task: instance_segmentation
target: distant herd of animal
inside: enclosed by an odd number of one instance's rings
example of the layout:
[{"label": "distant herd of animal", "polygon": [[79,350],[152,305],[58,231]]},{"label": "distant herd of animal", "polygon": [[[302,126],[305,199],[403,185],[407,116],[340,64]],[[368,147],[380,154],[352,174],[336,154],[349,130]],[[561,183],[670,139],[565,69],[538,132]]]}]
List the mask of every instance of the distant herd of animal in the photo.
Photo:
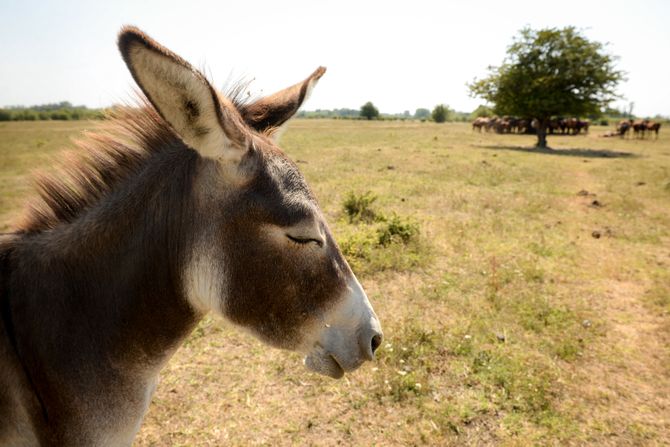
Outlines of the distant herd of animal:
[{"label": "distant herd of animal", "polygon": [[646,120],[635,120],[630,119],[621,121],[617,124],[615,136],[616,135],[623,137],[627,135],[630,131],[632,129],[634,137],[644,138],[647,132],[650,136],[652,132],[655,133],[656,138],[658,138],[661,123],[645,119]]},{"label": "distant herd of animal", "polygon": [[[493,131],[500,134],[507,133],[535,133],[539,122],[535,119],[527,119],[504,116],[502,117],[480,117],[475,119],[472,124],[474,130],[483,131]],[[549,121],[547,128],[547,133],[552,134],[557,133],[575,135],[582,132],[587,133],[590,125],[590,121],[583,121],[576,118],[557,118]]]},{"label": "distant herd of animal", "polygon": [[[504,116],[502,117],[478,117],[472,123],[472,129],[478,131],[495,132],[499,134],[513,133],[522,134],[535,134],[538,127],[538,123],[537,119]],[[619,136],[623,137],[627,135],[632,128],[633,135],[638,138],[643,138],[654,133],[657,138],[661,124],[650,120],[621,120],[617,125],[616,132],[611,132],[602,136]],[[582,120],[575,118],[556,118],[550,120],[547,126],[547,134],[579,135],[581,132],[588,133],[590,124],[589,120]]]}]

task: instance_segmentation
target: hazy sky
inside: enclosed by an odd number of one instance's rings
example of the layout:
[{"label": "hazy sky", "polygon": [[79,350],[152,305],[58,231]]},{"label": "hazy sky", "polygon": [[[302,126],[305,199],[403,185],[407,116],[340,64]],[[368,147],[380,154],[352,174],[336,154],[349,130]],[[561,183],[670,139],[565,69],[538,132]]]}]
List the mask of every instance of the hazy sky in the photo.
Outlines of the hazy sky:
[{"label": "hazy sky", "polygon": [[384,112],[398,112],[445,103],[458,110],[471,111],[482,101],[468,96],[466,82],[486,74],[486,66],[500,64],[513,36],[526,24],[534,28],[573,25],[583,29],[587,38],[610,43],[608,50],[619,57],[618,67],[628,72],[628,80],[619,87],[626,100],[616,103],[620,106],[634,101],[636,115],[670,114],[670,59],[666,53],[670,43],[670,1],[510,1],[362,1],[290,1],[198,1],[194,0],[128,1],[50,1],[0,0],[0,105],[28,105],[65,100],[94,107],[105,106],[128,98],[133,84],[116,48],[116,35],[122,24],[134,24],[206,72],[219,88],[229,79],[252,78],[251,93],[269,93],[303,79],[321,64],[329,69],[304,109],[358,107],[370,99]]}]

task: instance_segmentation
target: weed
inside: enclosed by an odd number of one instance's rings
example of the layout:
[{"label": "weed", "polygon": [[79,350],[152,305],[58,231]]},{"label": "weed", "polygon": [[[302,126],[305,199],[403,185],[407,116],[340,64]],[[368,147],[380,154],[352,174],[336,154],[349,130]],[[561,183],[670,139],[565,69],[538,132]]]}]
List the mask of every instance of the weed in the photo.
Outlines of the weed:
[{"label": "weed", "polygon": [[343,207],[350,223],[364,222],[369,223],[375,221],[377,217],[377,213],[372,209],[372,205],[378,198],[370,191],[360,194],[350,191],[344,200]]},{"label": "weed", "polygon": [[[373,211],[369,205],[378,197],[372,196],[369,192],[361,196],[350,193],[343,205],[345,210],[353,210],[348,212],[349,222],[355,224],[348,227],[344,237],[338,237],[340,248],[356,273],[368,274],[385,270],[394,270],[399,271],[411,269],[423,265],[428,261],[430,252],[425,244],[419,240],[420,231],[418,222],[410,218],[400,216],[395,213],[388,217],[381,213]],[[366,221],[355,216],[368,216]]]},{"label": "weed", "polygon": [[412,219],[399,216],[397,214],[393,214],[391,218],[385,219],[384,224],[377,230],[378,238],[378,244],[385,247],[393,243],[398,243],[407,244],[419,235],[419,224],[412,220]]}]

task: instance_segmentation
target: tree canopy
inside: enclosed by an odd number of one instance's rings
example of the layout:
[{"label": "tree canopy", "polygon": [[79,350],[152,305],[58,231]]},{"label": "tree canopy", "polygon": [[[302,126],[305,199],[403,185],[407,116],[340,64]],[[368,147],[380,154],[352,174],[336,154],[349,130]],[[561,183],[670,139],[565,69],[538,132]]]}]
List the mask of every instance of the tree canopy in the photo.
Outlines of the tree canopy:
[{"label": "tree canopy", "polygon": [[494,115],[492,108],[484,105],[480,105],[470,114],[471,118],[486,117],[490,117]]},{"label": "tree canopy", "polygon": [[369,120],[378,118],[379,116],[379,110],[374,106],[372,102],[368,101],[368,102],[364,104],[361,108],[360,112],[360,116],[365,118]]},{"label": "tree canopy", "polygon": [[447,119],[450,112],[449,108],[443,104],[440,104],[435,107],[432,112],[431,116],[433,120],[437,123],[444,123]]},{"label": "tree canopy", "polygon": [[528,28],[522,29],[507,50],[507,54],[501,66],[490,66],[488,76],[469,85],[471,95],[481,97],[493,105],[495,113],[502,115],[512,115],[536,118],[538,122],[538,147],[546,147],[546,126],[551,117],[564,115],[581,116],[596,114],[618,97],[615,90],[619,81],[624,80],[624,73],[615,68],[616,57],[606,53],[602,43],[589,41],[572,26],[560,29],[554,28],[535,30]]},{"label": "tree canopy", "polygon": [[414,115],[414,118],[419,119],[425,119],[429,117],[431,113],[429,109],[423,108],[417,108]]}]

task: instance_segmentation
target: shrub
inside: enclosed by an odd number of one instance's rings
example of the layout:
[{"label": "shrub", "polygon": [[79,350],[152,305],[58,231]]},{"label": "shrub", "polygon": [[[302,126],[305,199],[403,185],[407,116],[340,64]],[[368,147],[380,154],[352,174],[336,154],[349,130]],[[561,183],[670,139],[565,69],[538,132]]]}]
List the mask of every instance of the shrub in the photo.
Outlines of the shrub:
[{"label": "shrub", "polygon": [[50,116],[52,120],[68,120],[70,119],[70,115],[64,111],[53,111]]},{"label": "shrub", "polygon": [[38,117],[36,113],[32,111],[27,110],[23,110],[23,111],[14,114],[13,119],[18,121],[20,120],[33,121],[37,120]]},{"label": "shrub", "polygon": [[348,260],[353,270],[359,274],[367,274],[387,270],[406,270],[425,265],[430,257],[430,249],[419,240],[419,224],[412,219],[394,214],[390,217],[373,210],[371,205],[378,198],[369,191],[363,194],[349,193],[343,205],[349,222],[355,226],[345,226],[345,231],[338,240],[342,252]]},{"label": "shrub", "polygon": [[450,112],[448,107],[442,104],[440,104],[435,107],[432,112],[432,119],[437,123],[445,123]]},{"label": "shrub", "polygon": [[344,210],[348,217],[350,223],[361,222],[372,222],[377,218],[377,214],[371,207],[377,198],[370,190],[362,194],[357,194],[352,191],[348,193],[343,204]]},{"label": "shrub", "polygon": [[378,234],[378,243],[382,246],[387,246],[395,242],[407,244],[419,234],[419,224],[409,218],[404,218],[394,214],[391,218],[386,221],[384,225],[377,230]]}]

